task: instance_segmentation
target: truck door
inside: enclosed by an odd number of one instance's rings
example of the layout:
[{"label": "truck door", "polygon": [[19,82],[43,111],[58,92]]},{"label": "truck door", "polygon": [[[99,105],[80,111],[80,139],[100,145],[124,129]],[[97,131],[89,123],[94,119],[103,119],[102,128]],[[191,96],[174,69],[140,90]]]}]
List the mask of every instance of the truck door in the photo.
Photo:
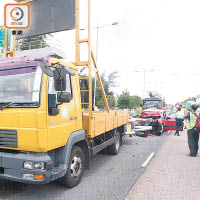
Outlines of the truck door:
[{"label": "truck door", "polygon": [[[61,103],[63,104],[57,106],[59,113],[56,115],[52,115],[48,113],[47,121],[48,131],[48,149],[53,149],[66,145],[68,139],[71,133],[77,129],[76,118],[77,120],[76,112],[75,99],[74,94],[72,90],[72,83],[71,78],[69,74],[67,74],[66,77],[66,84],[67,84],[66,88],[66,92],[70,92],[72,98],[70,102],[68,103]],[[49,77],[48,86],[48,95],[51,94],[56,94],[56,92],[54,88],[54,83],[53,78]]]}]

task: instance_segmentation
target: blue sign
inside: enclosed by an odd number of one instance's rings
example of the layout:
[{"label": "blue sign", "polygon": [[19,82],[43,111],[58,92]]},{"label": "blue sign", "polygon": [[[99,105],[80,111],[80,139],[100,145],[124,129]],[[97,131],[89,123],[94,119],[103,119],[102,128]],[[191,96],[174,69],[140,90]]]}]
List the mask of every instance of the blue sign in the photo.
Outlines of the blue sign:
[{"label": "blue sign", "polygon": [[4,47],[3,43],[5,40],[5,34],[6,32],[4,27],[2,26],[0,26],[0,47],[4,48],[2,47]]},{"label": "blue sign", "polygon": [[[0,26],[0,47],[4,48],[4,43],[6,36],[6,30],[4,26]],[[10,48],[11,38],[11,32],[9,29],[8,34],[8,45]]]}]

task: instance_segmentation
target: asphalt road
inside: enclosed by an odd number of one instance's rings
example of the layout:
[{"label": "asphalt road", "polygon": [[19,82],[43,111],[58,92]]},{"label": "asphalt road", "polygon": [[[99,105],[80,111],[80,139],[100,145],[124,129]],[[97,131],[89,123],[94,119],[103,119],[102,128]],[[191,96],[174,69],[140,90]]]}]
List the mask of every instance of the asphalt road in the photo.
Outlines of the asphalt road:
[{"label": "asphalt road", "polygon": [[126,137],[123,142],[123,146],[121,147],[120,152],[117,156],[113,156],[104,154],[99,154],[91,158],[91,163],[90,170],[86,170],[84,174],[83,178],[80,184],[76,187],[72,189],[68,189],[55,183],[53,183],[46,185],[30,185],[1,180],[0,181],[0,199],[25,200],[40,200],[51,199],[62,200],[66,199],[75,200],[120,200],[125,199],[133,185],[144,171],[145,169],[142,165],[148,157],[152,152],[157,152],[167,137],[167,133],[165,133],[161,136],[150,136],[146,138],[138,137],[131,137],[133,138]]},{"label": "asphalt road", "polygon": [[178,137],[173,134],[168,137],[164,144],[135,185],[125,200],[200,200],[200,189],[199,191],[200,179],[199,164],[200,154],[196,157],[185,156],[189,153],[187,134],[187,130],[184,130],[184,132],[180,132],[180,136]]}]

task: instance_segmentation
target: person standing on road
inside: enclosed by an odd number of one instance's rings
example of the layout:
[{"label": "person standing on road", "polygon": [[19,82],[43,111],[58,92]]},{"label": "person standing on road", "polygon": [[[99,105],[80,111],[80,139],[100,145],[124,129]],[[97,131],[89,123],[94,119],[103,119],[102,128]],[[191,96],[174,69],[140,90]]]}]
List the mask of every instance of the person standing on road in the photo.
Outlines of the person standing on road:
[{"label": "person standing on road", "polygon": [[177,106],[176,109],[176,130],[175,135],[180,136],[179,131],[181,127],[181,130],[183,130],[183,127],[184,115],[182,111],[181,106]]},{"label": "person standing on road", "polygon": [[198,143],[199,141],[199,133],[196,133],[195,129],[195,125],[197,117],[198,117],[196,112],[198,107],[197,105],[193,104],[191,107],[191,109],[187,116],[185,118],[187,119],[188,129],[187,133],[188,139],[188,144],[190,152],[188,155],[188,156],[195,157],[197,156],[199,147]]},{"label": "person standing on road", "polygon": [[[189,111],[186,107],[184,110],[184,116],[187,116],[189,113]],[[184,118],[184,129],[187,129],[187,119]]]}]

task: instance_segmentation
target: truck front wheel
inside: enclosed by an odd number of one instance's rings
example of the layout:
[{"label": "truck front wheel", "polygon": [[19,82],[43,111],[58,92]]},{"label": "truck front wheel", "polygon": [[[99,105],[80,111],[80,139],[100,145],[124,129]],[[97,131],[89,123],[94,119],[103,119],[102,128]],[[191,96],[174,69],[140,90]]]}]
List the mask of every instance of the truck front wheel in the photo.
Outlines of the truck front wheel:
[{"label": "truck front wheel", "polygon": [[72,188],[79,184],[81,180],[83,173],[83,172],[85,165],[85,159],[84,154],[82,150],[79,146],[74,146],[72,149],[72,150],[69,162],[67,171],[65,175],[61,180],[61,183],[65,186],[71,188]]}]

